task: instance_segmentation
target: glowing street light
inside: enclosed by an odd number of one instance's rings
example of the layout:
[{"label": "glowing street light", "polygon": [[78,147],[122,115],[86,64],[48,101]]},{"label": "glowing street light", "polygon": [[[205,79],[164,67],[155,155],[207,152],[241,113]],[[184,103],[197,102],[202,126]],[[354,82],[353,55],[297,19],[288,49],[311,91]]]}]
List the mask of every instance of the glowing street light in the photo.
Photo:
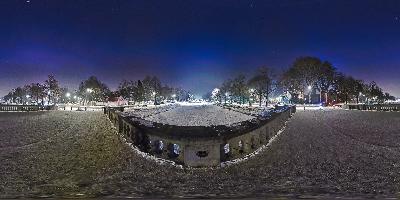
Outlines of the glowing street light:
[{"label": "glowing street light", "polygon": [[174,94],[173,93],[172,98],[175,98],[176,96],[176,94]]},{"label": "glowing street light", "polygon": [[72,97],[75,99],[77,99],[77,96]]},{"label": "glowing street light", "polygon": [[29,95],[25,95],[27,96],[25,97],[29,99],[31,96]]},{"label": "glowing street light", "polygon": [[68,98],[72,95],[68,92],[66,94],[67,99]]},{"label": "glowing street light", "polygon": [[88,93],[92,93],[94,91],[90,88],[86,88],[88,89],[86,90]]},{"label": "glowing street light", "polygon": [[311,90],[313,88],[310,86],[308,86],[308,90]]},{"label": "glowing street light", "polygon": [[154,95],[156,95],[156,92],[151,93]]}]

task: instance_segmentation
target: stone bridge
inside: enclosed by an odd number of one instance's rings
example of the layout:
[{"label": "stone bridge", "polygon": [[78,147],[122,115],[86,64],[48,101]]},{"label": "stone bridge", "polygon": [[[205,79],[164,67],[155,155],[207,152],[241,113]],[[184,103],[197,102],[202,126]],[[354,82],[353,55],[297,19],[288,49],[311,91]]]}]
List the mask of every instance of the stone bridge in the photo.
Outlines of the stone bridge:
[{"label": "stone bridge", "polygon": [[173,161],[184,166],[199,167],[217,166],[222,162],[232,160],[243,157],[253,152],[263,145],[267,144],[272,137],[283,127],[285,123],[296,111],[296,106],[288,106],[271,111],[268,117],[258,117],[252,120],[238,123],[232,126],[227,126],[223,125],[207,127],[199,126],[180,126],[161,124],[134,117],[125,117],[121,115],[123,108],[104,107],[104,112],[117,129],[127,140],[135,145],[142,151],[158,157]]}]

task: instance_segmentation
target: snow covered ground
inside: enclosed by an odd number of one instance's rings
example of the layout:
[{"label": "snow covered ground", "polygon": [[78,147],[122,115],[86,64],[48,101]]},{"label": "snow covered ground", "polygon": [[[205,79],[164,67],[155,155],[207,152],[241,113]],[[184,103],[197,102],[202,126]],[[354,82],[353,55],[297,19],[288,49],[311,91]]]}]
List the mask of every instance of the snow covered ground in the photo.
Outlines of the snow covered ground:
[{"label": "snow covered ground", "polygon": [[274,106],[272,105],[267,106],[269,107],[261,106],[256,105],[258,106],[252,105],[254,106],[242,105],[234,104],[230,105],[229,104],[225,105],[220,105],[224,108],[227,109],[244,114],[256,117],[260,115],[265,112],[268,112],[274,108]]},{"label": "snow covered ground", "polygon": [[219,106],[207,104],[201,104],[199,105],[192,104],[184,106],[178,106],[165,112],[161,112],[144,118],[150,121],[166,124],[182,126],[201,126],[224,125],[232,125],[232,124],[253,119],[254,117],[219,107]]},{"label": "snow covered ground", "polygon": [[302,198],[329,199],[355,199],[378,198],[397,199],[400,191],[400,112],[367,112],[332,109],[323,111],[315,110],[308,110],[296,113],[288,123],[286,129],[263,151],[241,163],[222,168],[192,169],[181,170],[168,164],[161,165],[157,162],[151,161],[121,141],[105,115],[99,112],[57,112],[0,113],[0,199],[27,198],[150,198],[158,199],[163,198],[275,198],[291,199]]},{"label": "snow covered ground", "polygon": [[127,109],[124,110],[126,111],[121,114],[124,116],[135,116],[133,117],[145,118],[154,115],[174,109],[180,105],[174,104],[165,104],[163,105],[156,106],[140,107],[134,107]]}]

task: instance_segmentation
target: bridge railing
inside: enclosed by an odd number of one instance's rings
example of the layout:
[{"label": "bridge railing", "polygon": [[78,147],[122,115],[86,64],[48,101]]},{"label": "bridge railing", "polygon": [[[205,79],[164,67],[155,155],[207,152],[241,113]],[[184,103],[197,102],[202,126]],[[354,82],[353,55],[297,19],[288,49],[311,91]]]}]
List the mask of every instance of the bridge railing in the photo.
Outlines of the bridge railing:
[{"label": "bridge railing", "polygon": [[0,111],[6,112],[10,112],[27,111],[39,111],[40,107],[37,105],[0,105]]},{"label": "bridge railing", "polygon": [[343,105],[344,110],[345,109],[354,110],[367,110],[384,111],[400,111],[400,104],[376,104],[372,105],[354,104],[347,104]]}]

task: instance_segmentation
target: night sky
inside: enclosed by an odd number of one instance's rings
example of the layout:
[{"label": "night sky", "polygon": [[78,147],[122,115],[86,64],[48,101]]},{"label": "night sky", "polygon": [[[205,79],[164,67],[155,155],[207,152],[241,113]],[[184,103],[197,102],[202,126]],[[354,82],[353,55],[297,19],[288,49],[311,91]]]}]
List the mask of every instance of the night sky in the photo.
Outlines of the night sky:
[{"label": "night sky", "polygon": [[62,84],[71,88],[76,88],[80,82],[92,75],[96,75],[114,90],[122,79],[134,80],[141,79],[147,74],[159,76],[162,82],[192,90],[197,93],[202,94],[220,84],[224,79],[242,73],[249,75],[257,68],[264,65],[272,67],[279,71],[287,68],[296,57],[310,55],[332,62],[340,71],[368,81],[375,80],[386,91],[400,97],[400,0],[364,0],[356,1],[310,0],[306,1],[296,0],[195,0],[157,0],[125,0],[92,0],[88,1],[70,0],[0,0],[0,96],[4,95],[12,88],[34,82],[43,82],[48,74],[55,74]]}]

